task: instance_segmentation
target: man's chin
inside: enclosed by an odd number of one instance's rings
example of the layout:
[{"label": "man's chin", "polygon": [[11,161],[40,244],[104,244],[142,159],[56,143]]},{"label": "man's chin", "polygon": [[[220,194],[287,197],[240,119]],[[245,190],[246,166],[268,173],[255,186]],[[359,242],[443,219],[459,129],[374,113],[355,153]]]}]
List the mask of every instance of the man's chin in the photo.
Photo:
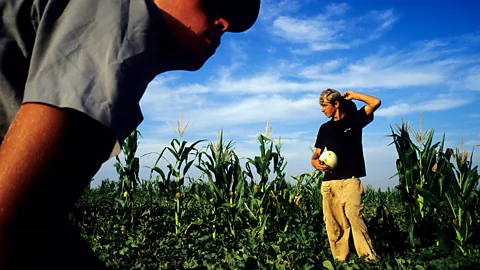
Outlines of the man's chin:
[{"label": "man's chin", "polygon": [[[203,67],[207,60],[211,58],[214,54],[216,50],[207,48],[202,44],[198,44],[198,46],[191,46],[196,43],[190,44],[190,47],[178,41],[173,47],[174,47],[173,51],[170,51],[169,54],[171,68],[169,69],[177,70],[196,71]],[[202,50],[199,48],[205,48]]]},{"label": "man's chin", "polygon": [[190,71],[192,72],[200,70],[202,68],[204,64],[198,64],[196,65],[191,65],[185,68],[185,71]]},{"label": "man's chin", "polygon": [[203,67],[204,65],[210,58],[214,54],[203,54],[201,55],[193,53],[191,53],[183,59],[183,65],[185,70],[190,71],[196,71]]},{"label": "man's chin", "polygon": [[184,70],[189,71],[197,71],[203,67],[206,62],[209,58],[193,57],[186,61],[185,60],[184,66]]}]

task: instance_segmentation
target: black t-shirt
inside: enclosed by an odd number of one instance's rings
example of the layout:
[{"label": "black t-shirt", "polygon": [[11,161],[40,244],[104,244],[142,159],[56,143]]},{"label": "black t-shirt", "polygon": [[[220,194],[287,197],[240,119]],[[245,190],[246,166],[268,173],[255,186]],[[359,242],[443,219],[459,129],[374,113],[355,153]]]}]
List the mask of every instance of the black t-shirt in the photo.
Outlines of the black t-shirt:
[{"label": "black t-shirt", "polygon": [[365,111],[365,107],[363,107],[353,113],[346,113],[342,119],[335,121],[332,119],[322,125],[319,129],[315,145],[315,147],[324,150],[325,148],[336,153],[338,159],[338,163],[335,169],[325,173],[324,181],[344,179],[354,177],[360,178],[366,176],[365,161],[364,162],[362,139],[362,129],[367,125],[373,121],[373,114],[367,115]]}]

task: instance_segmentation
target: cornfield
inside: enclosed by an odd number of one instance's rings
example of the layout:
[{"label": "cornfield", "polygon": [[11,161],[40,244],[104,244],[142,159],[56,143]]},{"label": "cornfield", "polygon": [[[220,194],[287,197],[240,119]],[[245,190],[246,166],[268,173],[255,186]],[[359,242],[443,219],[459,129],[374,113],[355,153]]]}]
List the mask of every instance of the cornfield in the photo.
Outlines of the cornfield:
[{"label": "cornfield", "polygon": [[[102,261],[113,269],[480,269],[480,215],[478,167],[472,165],[472,155],[460,149],[444,148],[444,141],[433,143],[433,131],[417,134],[405,122],[392,129],[391,137],[398,154],[396,166],[399,183],[395,189],[375,190],[368,185],[364,195],[364,213],[370,235],[379,258],[371,263],[353,254],[344,262],[333,261],[323,223],[321,187],[322,175],[319,171],[288,178],[284,171],[288,163],[281,154],[281,142],[270,139],[267,133],[258,135],[259,152],[255,157],[243,159],[236,155],[232,141],[225,142],[221,131],[215,142],[198,141],[191,143],[184,141],[180,128],[175,139],[157,155],[157,161],[151,169],[150,179],[142,180],[138,177],[141,160],[136,156],[139,134],[136,130],[126,141],[123,151],[125,160],[117,159],[116,167],[120,181],[105,180],[97,187],[87,189],[71,215],[71,219]],[[158,163],[168,155],[169,162],[166,168],[159,168]],[[196,179],[189,173],[194,167],[202,173]]]}]

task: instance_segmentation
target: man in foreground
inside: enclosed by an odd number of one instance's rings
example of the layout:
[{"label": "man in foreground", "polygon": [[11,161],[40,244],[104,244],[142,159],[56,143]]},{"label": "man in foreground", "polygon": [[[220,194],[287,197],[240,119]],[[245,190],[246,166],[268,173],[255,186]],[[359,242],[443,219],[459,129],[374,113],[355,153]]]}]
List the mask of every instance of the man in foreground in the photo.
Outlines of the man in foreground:
[{"label": "man in foreground", "polygon": [[[350,232],[352,233],[356,251],[359,256],[368,255],[368,259],[374,260],[376,256],[371,243],[363,217],[363,205],[361,201],[364,190],[360,177],[366,176],[362,142],[362,129],[373,121],[373,113],[381,104],[380,100],[371,96],[350,91],[346,91],[342,96],[337,90],[327,89],[321,93],[319,100],[322,110],[326,117],[332,119],[320,126],[315,145],[316,150],[312,157],[312,167],[325,173],[321,187],[321,193],[323,197],[323,210],[327,233],[333,257],[340,261],[344,261],[349,253],[349,242]],[[332,151],[337,155],[338,165],[333,169],[319,161],[321,153],[326,149]],[[357,110],[352,100],[364,101],[367,105]]]},{"label": "man in foreground", "polygon": [[139,106],[139,102],[149,82],[158,74],[172,70],[197,71],[214,53],[224,32],[243,32],[250,28],[258,17],[260,0],[71,0],[20,0],[14,1],[0,0],[0,264],[0,269],[102,269],[103,265],[94,255],[69,222],[68,216],[77,200],[103,162],[119,152],[114,151],[143,119]]}]

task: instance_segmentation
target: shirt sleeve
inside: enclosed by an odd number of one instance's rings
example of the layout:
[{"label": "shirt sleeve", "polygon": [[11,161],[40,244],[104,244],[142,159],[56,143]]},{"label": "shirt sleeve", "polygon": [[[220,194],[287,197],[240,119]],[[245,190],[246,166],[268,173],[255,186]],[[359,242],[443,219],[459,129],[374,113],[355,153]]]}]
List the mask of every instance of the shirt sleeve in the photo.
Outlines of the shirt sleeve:
[{"label": "shirt sleeve", "polygon": [[50,0],[38,16],[35,41],[33,47],[29,71],[22,103],[35,102],[47,104],[62,108],[70,108],[84,113],[115,131],[119,145],[123,145],[124,139],[144,120],[138,104],[149,82],[158,74],[153,65],[157,60],[159,32],[156,14],[153,5],[153,1],[115,0],[100,0],[62,1]]},{"label": "shirt sleeve", "polygon": [[358,110],[356,114],[356,123],[362,128],[363,128],[369,124],[374,120],[374,116],[372,112],[370,115],[367,115],[365,110],[365,106],[364,106]]}]

